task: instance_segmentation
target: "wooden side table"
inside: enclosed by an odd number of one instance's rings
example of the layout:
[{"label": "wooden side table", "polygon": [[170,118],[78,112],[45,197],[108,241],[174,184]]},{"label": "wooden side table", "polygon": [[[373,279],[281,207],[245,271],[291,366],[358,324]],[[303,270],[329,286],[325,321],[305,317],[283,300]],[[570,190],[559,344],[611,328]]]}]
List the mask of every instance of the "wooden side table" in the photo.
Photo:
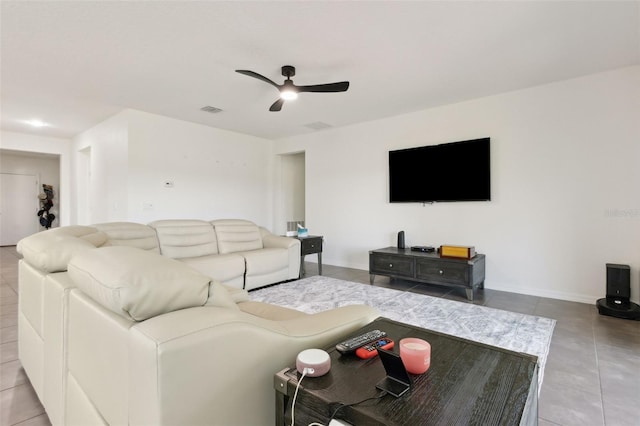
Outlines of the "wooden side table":
[{"label": "wooden side table", "polygon": [[295,236],[301,243],[301,254],[300,273],[300,277],[305,275],[304,263],[304,259],[306,255],[311,254],[317,254],[318,259],[318,263],[319,275],[322,275],[322,260],[323,240],[323,236],[309,235],[305,237]]}]

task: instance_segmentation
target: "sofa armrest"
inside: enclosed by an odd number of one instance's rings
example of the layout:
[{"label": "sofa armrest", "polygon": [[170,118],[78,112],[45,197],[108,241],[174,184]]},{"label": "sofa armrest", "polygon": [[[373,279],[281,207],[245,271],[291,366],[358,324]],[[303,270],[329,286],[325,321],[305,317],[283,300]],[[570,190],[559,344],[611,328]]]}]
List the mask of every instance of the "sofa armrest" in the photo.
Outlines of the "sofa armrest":
[{"label": "sofa armrest", "polygon": [[281,236],[273,234],[261,227],[262,241],[263,239],[263,246],[266,248],[283,248],[287,249],[291,248],[295,246],[300,246],[300,241],[295,238]]},{"label": "sofa armrest", "polygon": [[289,266],[288,279],[297,279],[299,276],[301,257],[301,244],[299,240],[295,238],[280,236],[273,234],[266,229],[261,227],[260,230],[262,236],[263,246],[266,248],[280,248],[288,250]]},{"label": "sofa armrest", "polygon": [[137,324],[130,329],[130,424],[155,424],[159,426],[177,424],[204,424],[217,425],[240,424],[275,424],[273,379],[274,374],[295,362],[296,355],[303,349],[324,347],[339,341],[347,335],[369,323],[375,315],[373,308],[350,306],[286,321],[269,321],[240,311],[210,307],[185,309],[158,316]]},{"label": "sofa armrest", "polygon": [[96,249],[95,242],[58,232],[45,231],[34,234],[23,239],[18,243],[17,250],[23,257],[26,262],[35,268],[45,273],[62,272],[67,270],[68,262],[77,254]]},{"label": "sofa armrest", "polygon": [[[290,336],[297,337],[316,335],[320,336],[330,330],[343,329],[345,330],[353,328],[354,324],[362,324],[364,320],[366,325],[381,315],[373,306],[360,305],[348,305],[316,313],[303,316],[290,320],[279,321],[280,325],[286,328]],[[331,341],[327,341],[323,346],[331,343]],[[362,325],[358,325],[358,328]]]}]

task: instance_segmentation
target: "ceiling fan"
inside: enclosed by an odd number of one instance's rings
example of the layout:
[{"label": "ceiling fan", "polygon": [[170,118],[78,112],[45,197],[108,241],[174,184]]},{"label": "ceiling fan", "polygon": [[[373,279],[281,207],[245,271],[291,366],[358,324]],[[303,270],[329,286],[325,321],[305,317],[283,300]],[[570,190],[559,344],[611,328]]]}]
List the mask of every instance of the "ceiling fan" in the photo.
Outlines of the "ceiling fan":
[{"label": "ceiling fan", "polygon": [[342,92],[347,91],[349,85],[348,81],[314,85],[299,86],[295,85],[291,79],[295,74],[295,67],[288,65],[282,66],[282,74],[286,79],[283,84],[279,85],[268,78],[253,71],[247,70],[236,70],[236,72],[261,80],[274,86],[280,91],[280,98],[271,105],[268,111],[280,111],[285,101],[296,99],[299,93],[306,92],[319,92],[323,93],[338,92]]}]

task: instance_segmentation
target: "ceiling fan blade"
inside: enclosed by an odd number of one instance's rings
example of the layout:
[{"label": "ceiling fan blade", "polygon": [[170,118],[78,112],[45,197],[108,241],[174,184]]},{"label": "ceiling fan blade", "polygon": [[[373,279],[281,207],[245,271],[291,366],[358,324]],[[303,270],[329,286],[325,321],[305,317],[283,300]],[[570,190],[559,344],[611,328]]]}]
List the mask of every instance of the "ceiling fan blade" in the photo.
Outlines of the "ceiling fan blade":
[{"label": "ceiling fan blade", "polygon": [[281,99],[279,99],[273,103],[269,109],[269,111],[275,112],[280,111],[285,101],[286,100],[279,98]]},{"label": "ceiling fan blade", "polygon": [[277,84],[268,78],[257,73],[249,70],[236,70],[238,73],[252,77],[263,81],[270,84],[279,89],[280,87],[281,86]]},{"label": "ceiling fan blade", "polygon": [[299,92],[342,92],[346,91],[349,87],[349,81],[345,81],[341,82],[331,83],[315,85],[297,86]]}]

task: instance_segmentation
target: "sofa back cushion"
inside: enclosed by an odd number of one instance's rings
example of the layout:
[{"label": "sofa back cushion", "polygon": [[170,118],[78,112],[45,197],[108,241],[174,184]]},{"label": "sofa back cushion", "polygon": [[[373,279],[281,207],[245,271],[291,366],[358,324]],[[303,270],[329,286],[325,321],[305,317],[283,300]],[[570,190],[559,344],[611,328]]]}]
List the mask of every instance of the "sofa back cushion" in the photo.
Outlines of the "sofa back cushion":
[{"label": "sofa back cushion", "polygon": [[148,225],[156,230],[161,254],[170,258],[177,259],[197,257],[214,254],[218,254],[218,246],[216,236],[213,227],[209,222],[201,220],[161,220],[149,223]]},{"label": "sofa back cushion", "polygon": [[47,273],[66,271],[68,262],[76,253],[93,249],[106,243],[107,235],[93,227],[83,226],[65,226],[40,232],[24,238],[17,243],[17,251],[24,257],[25,261],[37,269]]},{"label": "sofa back cushion", "polygon": [[108,236],[108,242],[104,245],[113,246],[130,246],[159,253],[160,249],[155,229],[147,225],[131,222],[111,222],[109,223],[95,224],[94,227],[103,232]]},{"label": "sofa back cushion", "polygon": [[240,252],[254,250],[263,249],[263,244],[260,229],[257,225],[252,222],[246,220],[226,219],[224,220],[216,220],[211,222],[214,228],[218,243],[218,249],[221,254]]},{"label": "sofa back cushion", "polygon": [[79,289],[104,307],[130,320],[141,321],[165,313],[181,309],[205,305],[208,299],[210,278],[194,270],[181,262],[150,252],[127,246],[110,246],[87,251],[74,256],[69,263],[68,273]]}]

